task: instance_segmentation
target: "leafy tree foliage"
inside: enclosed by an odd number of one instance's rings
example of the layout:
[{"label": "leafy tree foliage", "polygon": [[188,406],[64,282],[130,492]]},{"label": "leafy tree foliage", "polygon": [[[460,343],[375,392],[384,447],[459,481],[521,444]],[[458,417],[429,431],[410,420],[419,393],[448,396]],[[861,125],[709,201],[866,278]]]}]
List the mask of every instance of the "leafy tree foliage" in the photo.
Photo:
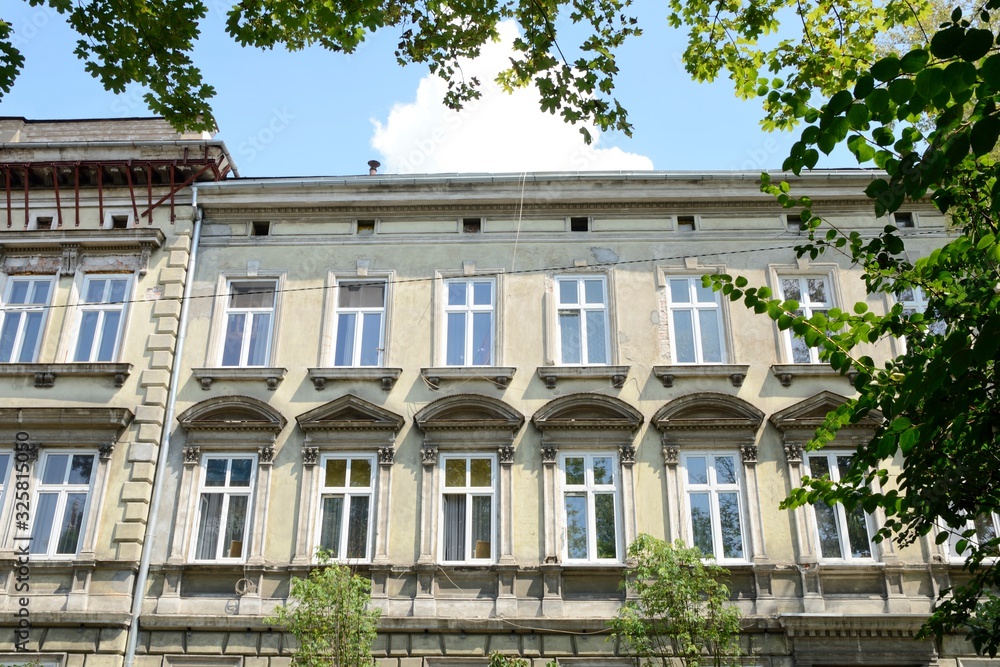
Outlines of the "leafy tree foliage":
[{"label": "leafy tree foliage", "polygon": [[626,572],[627,584],[633,591],[635,597],[627,600],[617,617],[610,621],[613,635],[645,665],[672,666],[675,658],[685,667],[698,667],[705,665],[721,666],[740,665],[739,610],[729,604],[729,590],[721,580],[727,576],[727,571],[720,566],[702,561],[703,555],[699,549],[686,547],[683,542],[669,543],[642,533],[628,549],[628,558],[636,563]]},{"label": "leafy tree foliage", "polygon": [[380,610],[369,610],[371,584],[368,579],[351,573],[350,568],[329,562],[329,553],[320,552],[320,565],[312,570],[307,579],[292,578],[289,605],[279,606],[269,621],[282,626],[295,635],[300,646],[292,658],[292,667],[373,667],[375,662],[371,655],[371,646],[375,639]]},{"label": "leafy tree foliage", "polygon": [[[941,544],[958,532],[957,550],[965,557],[970,580],[944,592],[935,611],[921,632],[926,636],[965,628],[978,651],[995,655],[1000,645],[1000,599],[993,593],[1000,584],[1000,569],[983,564],[998,553],[1000,538],[992,532],[975,528],[976,520],[1000,511],[1000,415],[997,391],[997,361],[1000,356],[1000,229],[1000,189],[996,163],[990,156],[1000,135],[1000,56],[990,22],[1000,0],[989,0],[971,21],[957,8],[924,44],[902,55],[887,55],[858,71],[852,86],[840,88],[819,108],[805,107],[797,112],[806,125],[784,166],[796,173],[812,167],[820,155],[845,142],[861,164],[872,163],[886,172],[866,188],[877,217],[897,210],[906,200],[927,197],[951,217],[956,238],[927,256],[912,262],[905,253],[904,236],[891,224],[873,238],[841,231],[822,219],[807,196],[795,197],[786,182],[774,183],[764,176],[764,188],[787,207],[801,209],[810,240],[797,248],[798,255],[815,258],[824,253],[844,253],[863,270],[867,292],[873,296],[921,289],[929,303],[926,313],[907,313],[899,302],[883,315],[870,312],[864,302],[849,312],[836,309],[807,318],[798,315],[796,301],[775,299],[767,287],[749,288],[746,279],[717,276],[705,279],[734,300],[740,300],[820,350],[821,357],[842,373],[858,372],[854,385],[859,395],[828,416],[809,446],[817,448],[836,437],[837,430],[877,412],[885,418],[872,440],[858,449],[849,470],[836,484],[827,478],[809,479],[785,501],[786,508],[819,501],[886,513],[875,540],[893,539],[906,546],[929,532]],[[858,346],[891,339],[905,339],[905,352],[881,365],[858,351]],[[926,135],[918,125],[926,117],[933,121]],[[891,472],[894,459],[900,474]]]}]

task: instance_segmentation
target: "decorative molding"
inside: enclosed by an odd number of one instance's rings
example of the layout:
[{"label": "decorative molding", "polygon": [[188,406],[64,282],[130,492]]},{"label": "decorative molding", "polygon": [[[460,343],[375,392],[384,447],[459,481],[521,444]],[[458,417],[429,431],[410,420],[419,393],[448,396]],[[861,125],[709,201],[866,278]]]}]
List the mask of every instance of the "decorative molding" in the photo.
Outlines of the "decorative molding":
[{"label": "decorative molding", "polygon": [[378,451],[378,463],[381,465],[392,465],[394,461],[395,448],[391,446],[380,447]]},{"label": "decorative molding", "polygon": [[785,442],[783,446],[784,453],[787,463],[801,463],[802,459],[802,447],[800,444]]},{"label": "decorative molding", "polygon": [[113,443],[106,443],[99,446],[98,450],[100,459],[105,462],[109,461],[112,457],[115,446]]},{"label": "decorative molding", "polygon": [[436,464],[438,453],[438,449],[435,447],[423,446],[421,449],[422,462],[424,466],[432,466]]},{"label": "decorative molding", "polygon": [[183,448],[183,461],[185,465],[197,465],[200,459],[200,448],[196,446],[188,446]]},{"label": "decorative molding", "polygon": [[64,376],[75,377],[108,378],[112,380],[115,387],[119,388],[123,386],[125,381],[130,375],[134,365],[130,363],[103,363],[70,362],[72,363],[26,363],[0,364],[0,377],[33,377],[35,388],[49,388],[53,387],[57,379]]},{"label": "decorative molding", "polygon": [[319,449],[316,447],[303,447],[302,452],[303,464],[307,466],[314,466],[318,463],[319,455]]},{"label": "decorative molding", "polygon": [[544,366],[536,368],[538,377],[543,380],[547,389],[554,389],[560,380],[579,380],[608,379],[615,388],[622,388],[627,378],[630,368],[629,366],[620,366],[599,365],[595,366]]},{"label": "decorative molding", "polygon": [[742,459],[744,464],[756,464],[758,461],[758,447],[754,444],[742,444],[740,448]]},{"label": "decorative molding", "polygon": [[511,445],[506,445],[498,448],[499,460],[501,464],[508,464],[513,463],[514,458],[515,448]]},{"label": "decorative molding", "polygon": [[661,380],[664,387],[669,388],[673,387],[676,379],[681,378],[727,378],[734,387],[741,387],[749,369],[749,364],[713,364],[691,365],[676,364],[674,365],[658,365],[652,367],[654,376]]},{"label": "decorative molding", "polygon": [[550,445],[541,446],[542,461],[546,463],[555,463],[557,459],[559,450],[558,446]]},{"label": "decorative molding", "polygon": [[665,465],[670,466],[676,466],[679,461],[680,448],[675,445],[664,445],[662,448],[662,453]]},{"label": "decorative molding", "polygon": [[210,390],[214,381],[227,381],[234,382],[263,380],[266,384],[268,390],[274,391],[284,378],[287,373],[287,368],[273,367],[231,368],[211,367],[191,368],[192,376],[199,381],[203,390]]},{"label": "decorative molding", "polygon": [[623,465],[631,465],[635,463],[635,458],[636,450],[634,446],[630,445],[627,445],[619,447],[619,453],[620,463]]},{"label": "decorative molding", "polygon": [[853,372],[843,375],[825,363],[819,364],[775,364],[771,366],[771,372],[784,387],[789,387],[795,378],[805,378],[809,377],[820,378],[840,376],[844,377],[852,386],[857,373]]},{"label": "decorative molding", "polygon": [[391,391],[402,372],[402,368],[372,367],[319,367],[307,369],[309,379],[313,382],[316,391],[324,390],[328,382],[342,382],[373,381],[380,382],[383,391]]},{"label": "decorative molding", "polygon": [[266,465],[272,464],[275,451],[274,445],[265,445],[257,449],[259,464]]},{"label": "decorative molding", "polygon": [[433,390],[439,389],[442,381],[457,381],[465,383],[476,381],[483,381],[488,382],[500,389],[506,389],[514,375],[516,368],[512,367],[488,366],[490,367],[429,367],[420,369],[420,373],[429,386]]}]

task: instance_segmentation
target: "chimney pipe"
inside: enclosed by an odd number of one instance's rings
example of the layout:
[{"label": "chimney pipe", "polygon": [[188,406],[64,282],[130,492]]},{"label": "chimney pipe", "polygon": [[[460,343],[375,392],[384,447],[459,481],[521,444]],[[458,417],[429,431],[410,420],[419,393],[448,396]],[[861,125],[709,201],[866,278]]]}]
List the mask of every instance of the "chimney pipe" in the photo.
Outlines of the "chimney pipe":
[{"label": "chimney pipe", "polygon": [[381,165],[380,161],[375,160],[371,160],[367,163],[369,167],[369,176],[373,176],[377,174],[377,170]]}]

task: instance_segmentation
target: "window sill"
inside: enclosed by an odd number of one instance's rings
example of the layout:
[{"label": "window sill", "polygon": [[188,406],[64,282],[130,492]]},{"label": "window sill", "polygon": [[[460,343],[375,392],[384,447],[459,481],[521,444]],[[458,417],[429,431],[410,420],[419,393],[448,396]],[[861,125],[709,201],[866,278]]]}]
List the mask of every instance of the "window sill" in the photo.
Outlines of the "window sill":
[{"label": "window sill", "polygon": [[550,366],[538,367],[537,374],[545,383],[547,388],[554,389],[558,380],[591,379],[609,379],[615,388],[622,388],[629,373],[630,366],[609,366]]},{"label": "window sill", "polygon": [[701,364],[695,365],[675,364],[653,366],[653,374],[662,381],[663,386],[669,388],[673,386],[675,380],[679,378],[728,378],[734,387],[741,387],[749,369],[749,364]]},{"label": "window sill", "polygon": [[490,382],[500,389],[505,389],[509,384],[515,372],[515,367],[483,366],[476,367],[432,367],[420,369],[421,376],[433,390],[438,390],[442,381],[460,381],[465,382],[478,380]]},{"label": "window sill", "polygon": [[389,391],[393,388],[403,369],[397,368],[375,367],[324,367],[322,368],[308,368],[308,377],[313,383],[317,391],[323,390],[328,382],[337,381],[380,381],[383,391]]},{"label": "window sill", "polygon": [[815,364],[809,364],[775,364],[771,366],[772,374],[786,387],[790,386],[794,378],[799,377],[844,377],[852,386],[858,372],[852,370],[842,376],[840,372],[823,363]]},{"label": "window sill", "polygon": [[34,376],[34,386],[40,388],[53,388],[56,379],[61,376],[96,377],[104,377],[112,379],[116,388],[122,387],[125,381],[129,376],[133,367],[132,363],[100,363],[75,362],[71,363],[36,363],[0,364],[0,376],[17,377],[27,377]]},{"label": "window sill", "polygon": [[266,383],[268,390],[274,391],[284,378],[287,372],[287,368],[269,367],[255,367],[251,368],[192,368],[192,376],[199,381],[203,390],[209,390],[215,381],[257,381],[261,380]]}]

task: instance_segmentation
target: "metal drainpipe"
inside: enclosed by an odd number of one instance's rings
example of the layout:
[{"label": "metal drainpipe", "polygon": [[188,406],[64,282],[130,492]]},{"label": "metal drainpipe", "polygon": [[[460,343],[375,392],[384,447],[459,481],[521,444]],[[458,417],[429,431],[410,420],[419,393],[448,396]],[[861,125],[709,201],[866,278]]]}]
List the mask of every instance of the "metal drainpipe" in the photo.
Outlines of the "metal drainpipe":
[{"label": "metal drainpipe", "polygon": [[195,212],[194,228],[187,268],[172,369],[168,389],[168,394],[156,467],[154,473],[154,483],[147,524],[147,528],[142,545],[141,558],[134,588],[127,645],[123,667],[133,667],[139,632],[139,621],[144,600],[144,590],[147,582],[159,508],[165,477],[171,431],[174,417],[179,376],[182,366],[184,343],[186,337],[190,295],[193,288],[197,254],[201,231],[202,215],[197,203],[198,189],[196,184],[192,184],[192,207]]}]

